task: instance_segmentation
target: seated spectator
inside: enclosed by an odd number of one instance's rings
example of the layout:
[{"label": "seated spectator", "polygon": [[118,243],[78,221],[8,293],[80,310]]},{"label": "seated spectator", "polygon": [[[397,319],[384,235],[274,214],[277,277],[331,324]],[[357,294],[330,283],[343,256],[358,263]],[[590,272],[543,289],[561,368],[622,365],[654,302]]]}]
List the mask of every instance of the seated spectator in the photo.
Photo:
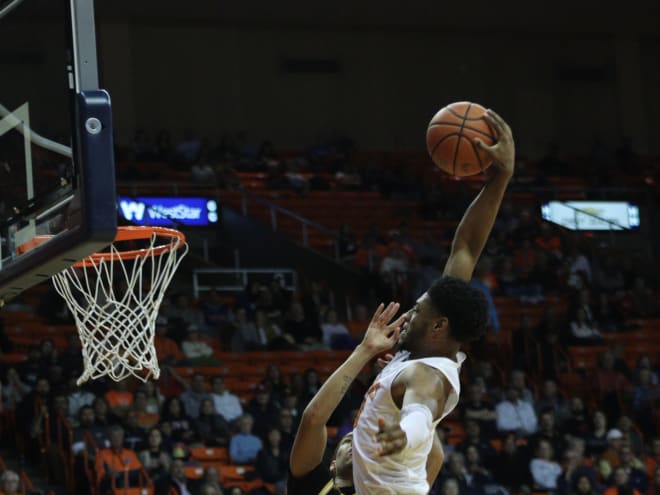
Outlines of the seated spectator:
[{"label": "seated spectator", "polygon": [[132,406],[134,398],[132,392],[127,388],[128,384],[128,380],[122,380],[122,381],[110,383],[111,388],[104,396],[110,409],[111,413],[120,418],[124,417],[128,409]]},{"label": "seated spectator", "polygon": [[232,462],[236,464],[254,464],[257,458],[259,451],[262,449],[263,445],[260,439],[251,432],[254,425],[254,419],[248,414],[244,414],[239,420],[239,432],[231,438],[229,451]]},{"label": "seated spectator", "polygon": [[575,319],[569,322],[572,343],[575,345],[595,345],[603,343],[602,335],[598,328],[587,320],[586,314],[583,308],[578,308],[576,314]]},{"label": "seated spectator", "polygon": [[642,494],[646,493],[648,486],[648,479],[645,472],[645,467],[643,462],[635,456],[630,446],[623,444],[620,450],[621,468],[625,469],[628,476],[629,482],[631,487],[638,490]]},{"label": "seated spectator", "polygon": [[[279,415],[277,425],[276,425],[281,434],[282,439],[281,443],[283,450],[290,451],[293,445],[297,429],[294,420],[294,416],[290,408],[281,408]],[[352,422],[350,431],[352,430]],[[338,437],[342,435],[338,435]]]},{"label": "seated spectator", "polygon": [[467,451],[468,447],[476,447],[478,451],[480,459],[487,468],[492,467],[496,454],[496,452],[492,445],[482,437],[480,423],[475,420],[467,420],[465,423],[465,438],[455,449],[467,455]]},{"label": "seated spectator", "polygon": [[557,488],[557,479],[562,471],[561,467],[554,459],[553,449],[550,443],[545,440],[540,440],[536,449],[536,454],[530,463],[530,469],[536,490],[553,490]]},{"label": "seated spectator", "polygon": [[610,351],[605,351],[599,357],[598,367],[591,377],[592,385],[597,397],[601,402],[601,406],[609,417],[618,417],[620,412],[620,407],[618,397],[628,388],[629,384],[624,375],[619,371],[615,369],[615,355]]},{"label": "seated spectator", "polygon": [[233,333],[231,339],[231,350],[234,352],[242,352],[261,349],[260,336],[256,326],[254,322],[249,320],[247,316],[247,309],[240,307],[236,311],[236,318],[233,324]]},{"label": "seated spectator", "polygon": [[216,413],[214,407],[213,400],[209,398],[203,400],[201,404],[199,417],[193,421],[193,426],[197,437],[204,442],[205,446],[216,447],[224,447],[229,445],[230,429],[229,425],[221,415]]},{"label": "seated spectator", "polygon": [[593,413],[593,427],[586,439],[586,446],[588,455],[598,458],[604,453],[608,446],[607,435],[608,431],[607,426],[607,419],[603,411],[598,410]]},{"label": "seated spectator", "polygon": [[502,450],[497,456],[494,465],[493,471],[495,479],[502,484],[513,493],[531,493],[530,488],[532,484],[531,475],[529,469],[524,469],[523,466],[528,466],[529,462],[527,454],[524,449],[517,444],[516,434],[510,433],[505,436],[503,442]]},{"label": "seated spectator", "polygon": [[537,446],[542,441],[546,441],[551,445],[553,452],[562,452],[564,448],[564,436],[559,431],[556,426],[556,422],[554,413],[550,411],[545,411],[540,414],[539,419],[538,429],[537,433],[530,438],[532,446]]},{"label": "seated spectator", "polygon": [[569,287],[580,290],[587,286],[591,283],[592,277],[591,265],[588,259],[580,250],[577,246],[573,246],[568,257],[566,259],[569,275],[567,283]]},{"label": "seated spectator", "polygon": [[218,359],[213,356],[214,352],[211,346],[206,342],[202,340],[199,328],[195,325],[190,325],[187,329],[187,335],[182,343],[182,351],[187,361],[193,366],[209,366],[220,365],[221,363]]},{"label": "seated spectator", "polygon": [[169,433],[173,442],[190,441],[194,438],[194,433],[192,429],[192,419],[186,413],[181,401],[178,397],[170,397],[163,405],[162,421],[167,422],[170,432],[166,431],[161,421],[161,426],[164,436]]},{"label": "seated spectator", "polygon": [[0,495],[18,495],[20,487],[20,479],[19,475],[15,472],[8,469],[4,471],[0,477]]},{"label": "seated spectator", "polygon": [[147,447],[138,454],[143,466],[152,478],[159,478],[167,475],[170,469],[172,459],[168,451],[164,448],[163,441],[163,437],[161,431],[157,428],[152,428],[148,434]]},{"label": "seated spectator", "polygon": [[660,387],[653,385],[651,370],[647,368],[643,368],[638,371],[636,383],[631,393],[631,405],[633,417],[636,423],[644,433],[648,435],[652,433],[654,429],[654,416],[656,408],[660,405]]},{"label": "seated spectator", "polygon": [[481,431],[487,439],[495,435],[496,429],[495,424],[497,417],[494,407],[489,403],[482,400],[482,392],[480,386],[472,383],[468,388],[467,401],[463,406],[464,416],[465,420],[473,420],[479,423]]},{"label": "seated spectator", "polygon": [[162,395],[158,386],[154,381],[151,380],[144,383],[140,388],[140,390],[144,391],[146,398],[147,406],[146,408],[147,412],[160,415],[161,408],[163,403],[165,399]]},{"label": "seated spectator", "polygon": [[243,411],[240,399],[226,388],[224,378],[220,376],[215,376],[212,380],[212,388],[210,396],[213,401],[215,411],[223,417],[228,423],[232,423],[242,415]]},{"label": "seated spectator", "polygon": [[192,480],[188,480],[185,475],[185,462],[181,459],[174,459],[170,465],[169,474],[163,477],[155,483],[155,495],[195,495],[196,491],[196,484]]},{"label": "seated spectator", "polygon": [[160,415],[157,413],[150,412],[148,408],[147,396],[144,390],[137,390],[134,394],[133,410],[135,414],[138,426],[146,430],[154,427],[160,421]]},{"label": "seated spectator", "polygon": [[589,486],[594,492],[597,482],[597,475],[594,469],[589,465],[591,461],[584,458],[584,443],[581,439],[578,441],[569,442],[570,446],[564,451],[562,458],[562,473],[557,479],[557,493],[560,495],[570,495],[575,492],[577,484],[582,477],[586,477],[589,482]]},{"label": "seated spectator", "polygon": [[584,403],[584,401],[579,397],[573,397],[570,401],[570,407],[568,415],[562,427],[563,431],[575,437],[584,438],[588,433],[590,429],[590,423]]},{"label": "seated spectator", "polygon": [[[88,457],[92,463],[95,462],[95,453],[96,449],[106,448],[110,446],[108,435],[109,431],[105,428],[96,424],[94,411],[91,406],[84,406],[80,409],[78,426],[72,429],[72,451],[75,456],[82,455],[86,448]],[[93,439],[93,444],[85,445],[88,437]]]},{"label": "seated spectator", "polygon": [[129,409],[126,414],[121,424],[124,430],[124,446],[132,450],[137,451],[141,450],[146,447],[147,439],[147,434],[145,429],[138,424],[137,415],[134,409]]},{"label": "seated spectator", "polygon": [[78,418],[80,409],[84,406],[91,406],[96,396],[88,389],[87,383],[80,386],[77,385],[77,378],[74,376],[69,377],[67,382],[68,386],[67,388],[68,392],[67,396],[69,408],[68,415],[69,418]]},{"label": "seated spectator", "polygon": [[510,380],[510,386],[517,390],[520,398],[520,400],[527,402],[534,407],[535,403],[534,395],[529,387],[527,386],[525,373],[521,370],[515,369],[511,371]]},{"label": "seated spectator", "polygon": [[622,444],[623,435],[621,431],[617,429],[610,429],[607,434],[606,438],[608,443],[608,446],[599,458],[598,465],[601,476],[605,479],[609,477],[613,469],[615,469],[621,465],[620,451]]},{"label": "seated spectator", "polygon": [[285,489],[288,472],[289,460],[289,452],[283,449],[281,443],[281,434],[277,428],[272,427],[267,430],[266,443],[258,455],[256,463],[256,468],[263,480],[268,483],[275,483],[277,492],[280,493]]},{"label": "seated spectator", "polygon": [[554,413],[556,421],[560,425],[562,425],[564,420],[568,417],[569,414],[567,402],[561,398],[558,391],[557,383],[551,379],[546,379],[543,383],[539,399],[536,403],[537,416],[543,412],[550,411]]},{"label": "seated spectator", "polygon": [[[258,337],[256,349],[263,350],[283,350],[295,348],[296,343],[295,336],[291,335],[285,327],[286,333],[281,330],[278,325],[273,322],[262,309],[255,312],[255,323]],[[289,329],[293,328],[290,323]]]},{"label": "seated spectator", "polygon": [[180,294],[175,297],[173,305],[162,308],[163,313],[168,319],[172,331],[169,336],[178,342],[182,341],[185,334],[185,330],[191,325],[196,325],[203,334],[206,330],[203,314],[191,305],[188,297],[184,294]]},{"label": "seated spectator", "polygon": [[483,486],[493,483],[492,473],[486,468],[482,462],[481,456],[478,448],[474,445],[471,445],[466,448],[465,453],[466,469],[470,476],[479,481],[479,483]]},{"label": "seated spectator", "polygon": [[270,364],[267,369],[266,376],[261,383],[267,386],[271,394],[271,399],[278,405],[280,405],[283,399],[287,386],[284,382],[281,369],[277,364]]},{"label": "seated spectator", "polygon": [[496,405],[496,423],[498,431],[503,432],[514,432],[523,437],[529,436],[535,433],[537,429],[537,419],[536,414],[532,406],[527,402],[520,400],[519,393],[517,389],[513,387],[509,387],[506,393],[506,398]]},{"label": "seated spectator", "polygon": [[253,421],[256,426],[254,430],[257,436],[264,437],[268,428],[279,414],[279,408],[276,403],[272,400],[270,390],[267,385],[259,384],[256,389],[255,395],[244,410],[250,415]]},{"label": "seated spectator", "polygon": [[101,493],[108,493],[115,484],[119,487],[127,487],[125,483],[127,480],[130,486],[136,482],[142,464],[134,451],[129,449],[124,448],[124,429],[120,426],[112,426],[109,433],[110,447],[99,450],[95,465],[95,471],[101,487]]},{"label": "seated spectator", "polygon": [[339,350],[346,349],[353,349],[356,345],[346,326],[338,321],[337,311],[333,309],[329,309],[326,313],[325,321],[321,327],[323,335],[323,342],[326,347]]},{"label": "seated spectator", "polygon": [[6,384],[2,384],[2,393],[0,397],[6,409],[14,409],[31,391],[31,387],[21,379],[16,369],[12,367],[7,370],[6,379]]},{"label": "seated spectator", "polygon": [[466,466],[465,457],[462,453],[455,452],[450,455],[441,472],[440,477],[443,481],[448,478],[452,478],[457,481],[460,495],[485,495],[484,484],[489,480],[479,474],[473,475],[469,472]]},{"label": "seated spectator", "polygon": [[120,418],[111,413],[110,409],[106,400],[102,397],[96,397],[92,405],[94,411],[95,421],[96,424],[102,427],[108,428],[112,425],[120,422]]},{"label": "seated spectator", "polygon": [[200,407],[202,402],[210,397],[206,389],[206,379],[202,374],[198,373],[194,374],[190,383],[184,379],[173,370],[170,370],[173,376],[185,389],[180,398],[185,410],[186,415],[194,419],[199,416]]},{"label": "seated spectator", "polygon": [[650,490],[649,489],[649,494],[652,495],[660,495],[660,468],[656,468],[653,479],[654,480]]},{"label": "seated spectator", "polygon": [[223,495],[223,486],[220,480],[220,473],[217,467],[211,465],[205,467],[203,476],[200,480],[202,485],[201,490],[201,495]]},{"label": "seated spectator", "polygon": [[215,290],[211,290],[201,304],[202,312],[207,328],[217,331],[225,327],[233,321],[233,315],[231,309],[227,306],[225,304],[219,293]]},{"label": "seated spectator", "polygon": [[617,422],[616,427],[620,430],[623,435],[623,444],[630,446],[635,456],[642,456],[643,452],[643,440],[641,436],[632,421],[630,417],[626,415],[622,415]]},{"label": "seated spectator", "polygon": [[619,467],[614,470],[608,488],[604,491],[602,495],[643,495],[636,489],[632,487],[626,469]]},{"label": "seated spectator", "polygon": [[168,320],[165,316],[160,316],[156,319],[154,343],[159,362],[163,365],[174,365],[182,362],[185,358],[183,353],[176,342],[172,339],[168,337],[169,328],[168,327]]},{"label": "seated spectator", "polygon": [[291,305],[287,318],[283,321],[283,330],[293,338],[297,344],[307,349],[318,348],[322,338],[322,333],[320,328],[312,319],[308,318],[304,311],[302,304],[294,301]]}]

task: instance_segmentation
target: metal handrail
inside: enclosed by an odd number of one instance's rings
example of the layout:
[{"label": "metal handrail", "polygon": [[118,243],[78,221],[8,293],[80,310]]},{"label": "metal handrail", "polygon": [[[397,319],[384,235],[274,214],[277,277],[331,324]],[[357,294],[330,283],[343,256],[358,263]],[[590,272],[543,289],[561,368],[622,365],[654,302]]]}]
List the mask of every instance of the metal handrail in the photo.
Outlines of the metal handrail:
[{"label": "metal handrail", "polygon": [[[193,270],[193,294],[195,298],[198,298],[201,292],[215,290],[226,292],[241,292],[247,287],[249,274],[276,274],[291,275],[292,284],[282,287],[286,290],[295,292],[297,287],[297,275],[296,271],[289,268],[280,268],[268,267],[266,268],[238,268],[234,269],[206,268]],[[218,284],[208,285],[201,285],[198,276],[202,274],[233,274],[240,277],[240,283],[232,285],[222,285]]]}]

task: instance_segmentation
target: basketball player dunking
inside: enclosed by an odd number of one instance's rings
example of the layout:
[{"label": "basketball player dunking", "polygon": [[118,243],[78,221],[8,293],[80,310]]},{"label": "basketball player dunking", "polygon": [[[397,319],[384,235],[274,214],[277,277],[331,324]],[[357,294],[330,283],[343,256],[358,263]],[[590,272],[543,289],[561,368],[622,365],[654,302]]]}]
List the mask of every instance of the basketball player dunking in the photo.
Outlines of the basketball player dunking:
[{"label": "basketball player dunking", "polygon": [[413,308],[407,312],[398,345],[399,351],[377,377],[365,396],[353,433],[353,457],[354,483],[357,495],[407,494],[426,495],[442,464],[443,458],[442,447],[435,434],[436,425],[456,407],[460,393],[459,371],[466,356],[460,350],[462,344],[478,338],[485,333],[488,318],[486,301],[480,291],[469,284],[476,263],[486,243],[514,168],[515,149],[511,130],[504,120],[490,109],[484,116],[497,135],[497,143],[490,147],[479,141],[475,144],[487,152],[493,161],[492,174],[482,190],[466,211],[455,233],[450,254],[442,276],[417,301]]}]

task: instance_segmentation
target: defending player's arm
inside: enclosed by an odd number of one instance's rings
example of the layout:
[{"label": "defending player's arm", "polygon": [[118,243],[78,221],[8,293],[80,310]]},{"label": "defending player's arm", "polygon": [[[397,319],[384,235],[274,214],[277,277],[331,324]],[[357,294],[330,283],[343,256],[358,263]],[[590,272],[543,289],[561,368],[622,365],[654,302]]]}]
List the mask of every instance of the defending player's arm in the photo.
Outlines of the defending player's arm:
[{"label": "defending player's arm", "polygon": [[488,146],[477,139],[477,146],[485,150],[492,159],[494,172],[484,187],[467,209],[456,231],[452,244],[451,252],[444,270],[444,275],[470,281],[475,266],[489,236],[506,189],[514,170],[515,156],[515,147],[511,130],[507,123],[497,114],[489,108],[484,117],[495,131],[498,139],[496,145]]},{"label": "defending player's arm", "polygon": [[385,309],[382,303],[376,311],[370,323],[364,338],[347,359],[328,379],[322,386],[303,412],[290,457],[290,470],[294,477],[301,477],[310,472],[321,463],[327,442],[326,423],[342,399],[349,387],[365,365],[373,358],[383,352],[392,348],[398,340],[400,328],[404,321],[404,314],[392,323],[389,322],[399,310],[399,304],[390,303]]}]

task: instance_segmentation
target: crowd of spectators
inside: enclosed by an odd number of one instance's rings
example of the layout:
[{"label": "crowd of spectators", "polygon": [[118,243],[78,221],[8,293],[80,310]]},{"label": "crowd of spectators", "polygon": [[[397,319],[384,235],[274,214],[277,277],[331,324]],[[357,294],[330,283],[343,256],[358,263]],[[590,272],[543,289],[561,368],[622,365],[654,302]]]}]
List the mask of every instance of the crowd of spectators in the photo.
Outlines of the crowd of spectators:
[{"label": "crowd of spectators", "polygon": [[[441,272],[451,232],[429,232],[421,239],[412,236],[405,221],[398,228],[383,234],[375,225],[359,240],[346,224],[338,236],[341,258],[365,274],[365,285],[350,312],[344,312],[327,286],[311,281],[294,294],[284,289],[281,279],[253,281],[231,301],[212,290],[196,302],[184,293],[173,294],[164,301],[156,325],[156,346],[163,373],[161,381],[143,383],[97,381],[78,387],[75,382],[81,370],[80,342],[73,335],[66,349],[58,353],[48,339],[30,348],[25,362],[4,366],[0,374],[3,408],[14,408],[26,458],[35,463],[46,454],[54,481],[63,481],[57,452],[40,452],[37,437],[58,434],[57,419],[63,416],[73,428],[72,446],[78,480],[85,480],[90,472],[105,494],[112,485],[135,484],[143,466],[155,482],[155,495],[240,495],[240,488],[222,485],[217,467],[206,467],[200,480],[187,479],[186,469],[196,465],[190,450],[201,446],[226,448],[231,462],[256,468],[252,475],[274,485],[278,494],[284,492],[289,454],[301,412],[322,384],[317,370],[287,375],[272,365],[248,401],[242,402],[219,375],[211,378],[197,372],[189,380],[176,372],[176,366],[220,366],[217,349],[235,352],[256,351],[351,349],[366,327],[370,308],[379,300],[397,300],[408,306]],[[537,220],[531,210],[504,203],[473,281],[489,299],[492,333],[512,331],[510,362],[504,367],[488,347],[476,347],[464,371],[464,394],[456,414],[438,428],[445,444],[445,464],[431,493],[446,495],[485,495],[540,492],[566,495],[658,495],[660,487],[660,433],[657,429],[660,389],[657,356],[642,356],[633,368],[626,364],[619,347],[603,351],[597,369],[584,371],[590,394],[570,394],[559,385],[567,365],[552,350],[572,345],[604,344],[603,333],[635,331],[630,319],[657,317],[656,279],[644,268],[647,258],[606,249]],[[316,179],[301,175],[299,171],[331,173],[347,187],[376,187],[391,194],[423,194],[418,187],[393,174],[352,169],[349,159],[355,143],[341,137],[313,146],[301,160],[279,158],[271,143],[252,146],[243,132],[214,144],[189,132],[176,145],[166,131],[153,140],[140,130],[131,144],[130,155],[137,161],[157,160],[190,172],[194,182],[236,187],[238,170],[257,170],[269,173],[269,187],[300,190],[325,187],[320,173]],[[522,307],[543,306],[551,296],[571,302],[565,317],[548,304],[539,324],[523,312],[518,329],[503,329],[493,297],[515,298]],[[373,375],[371,370],[355,383],[331,420],[339,435],[348,431]],[[46,296],[39,311],[53,322],[67,321],[66,310]],[[541,342],[542,375],[526,350],[530,339]],[[78,482],[79,494],[87,488],[87,482]],[[0,333],[0,345],[12,344]],[[14,483],[5,473],[0,483]],[[139,174],[137,167],[126,174]]]}]

